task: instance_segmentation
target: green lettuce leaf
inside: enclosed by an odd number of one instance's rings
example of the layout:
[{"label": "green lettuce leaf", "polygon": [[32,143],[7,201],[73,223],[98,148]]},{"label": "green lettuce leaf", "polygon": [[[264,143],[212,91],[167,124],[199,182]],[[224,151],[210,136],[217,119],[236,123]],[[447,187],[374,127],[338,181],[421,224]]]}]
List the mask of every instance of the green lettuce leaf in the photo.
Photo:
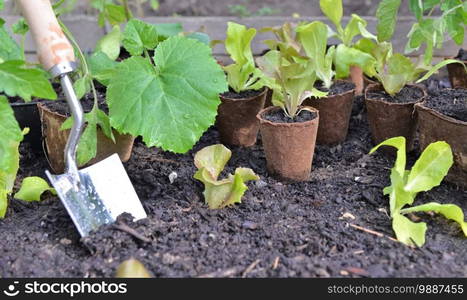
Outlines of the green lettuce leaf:
[{"label": "green lettuce leaf", "polygon": [[23,180],[20,190],[13,196],[17,199],[30,202],[35,201],[40,201],[42,194],[48,191],[55,195],[56,195],[56,190],[49,186],[49,185],[45,180],[40,177],[28,177]]},{"label": "green lettuce leaf", "polygon": [[323,81],[323,85],[327,88],[331,87],[334,74],[332,66],[334,56],[335,46],[331,47],[327,51],[328,28],[325,24],[319,21],[315,21],[308,24],[304,24],[296,28],[298,38],[302,45],[307,55],[311,60],[311,64],[314,71],[315,71],[318,78]]},{"label": "green lettuce leaf", "polygon": [[57,96],[52,86],[48,80],[47,75],[44,71],[37,69],[26,68],[24,61],[7,61],[0,64],[0,91],[11,97],[18,96],[26,101],[30,101],[32,96],[48,99],[56,99]]},{"label": "green lettuce leaf", "polygon": [[355,48],[348,47],[343,44],[339,44],[336,49],[336,52],[334,56],[336,73],[336,78],[348,78],[350,74],[350,66],[359,66],[363,71],[367,75],[371,77],[376,76],[376,59],[369,54],[359,50]]},{"label": "green lettuce leaf", "polygon": [[430,211],[438,213],[442,215],[446,218],[453,221],[457,222],[460,226],[465,236],[467,237],[467,224],[464,220],[464,214],[461,208],[455,205],[451,204],[441,204],[433,202],[428,203],[412,207],[401,210],[401,213],[405,214],[409,213],[422,212],[428,212]]},{"label": "green lettuce leaf", "polygon": [[194,159],[195,165],[198,169],[194,176],[194,178],[204,183],[205,187],[203,194],[210,209],[218,209],[238,203],[241,203],[241,199],[243,195],[248,188],[244,183],[252,180],[259,180],[259,178],[250,168],[236,168],[234,175],[229,174],[228,179],[218,180],[218,176],[230,158],[231,156],[231,150],[220,144],[209,146],[197,152]]},{"label": "green lettuce leaf", "polygon": [[148,146],[158,146],[165,150],[181,153],[188,151],[206,130],[214,123],[220,101],[219,94],[227,90],[227,85],[224,73],[221,68],[211,56],[211,49],[202,43],[192,39],[177,36],[170,38],[159,44],[155,52],[154,60],[155,66],[147,59],[140,57],[133,57],[119,63],[107,89],[107,99],[110,111],[109,116],[113,127],[123,133],[129,133],[135,136],[141,135]]},{"label": "green lettuce leaf", "polygon": [[111,60],[115,60],[119,57],[120,53],[122,34],[119,26],[115,25],[110,33],[106,35],[97,42],[95,52],[102,52],[106,54]]},{"label": "green lettuce leaf", "polygon": [[117,268],[115,277],[118,278],[150,278],[152,277],[151,273],[147,270],[141,262],[135,259],[128,259],[120,264]]},{"label": "green lettuce leaf", "polygon": [[424,222],[415,223],[411,221],[406,217],[398,213],[393,215],[392,226],[394,231],[396,235],[397,240],[407,245],[414,245],[414,243],[419,247],[423,246],[425,242],[425,237],[427,226]]},{"label": "green lettuce leaf", "polygon": [[7,195],[11,193],[13,188],[19,166],[19,145],[23,138],[23,133],[20,128],[18,123],[14,117],[14,113],[6,97],[4,96],[0,96],[0,145],[0,218],[5,217],[8,201]]},{"label": "green lettuce leaf", "polygon": [[341,21],[343,14],[343,9],[342,0],[320,0],[320,7],[325,16],[332,21],[337,28],[342,30]]}]

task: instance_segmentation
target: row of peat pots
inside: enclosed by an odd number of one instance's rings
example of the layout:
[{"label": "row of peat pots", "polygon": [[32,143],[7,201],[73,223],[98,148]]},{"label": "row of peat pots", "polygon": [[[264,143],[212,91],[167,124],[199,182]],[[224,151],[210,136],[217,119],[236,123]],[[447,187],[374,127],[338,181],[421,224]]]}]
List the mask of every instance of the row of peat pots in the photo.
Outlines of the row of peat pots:
[{"label": "row of peat pots", "polygon": [[[259,130],[261,135],[269,173],[283,180],[290,181],[304,181],[310,177],[315,144],[336,145],[346,140],[354,97],[358,93],[360,82],[364,83],[360,90],[364,95],[369,125],[374,144],[377,144],[391,137],[404,136],[407,141],[407,151],[413,151],[418,127],[418,137],[421,150],[435,141],[445,141],[450,144],[455,158],[455,163],[446,179],[460,185],[467,186],[467,74],[461,68],[460,79],[456,78],[450,72],[450,81],[453,88],[433,91],[428,94],[424,86],[408,85],[393,97],[386,94],[380,84],[371,82],[364,78],[352,78],[353,83],[349,81],[336,81],[329,92],[328,96],[320,99],[310,98],[304,101],[301,112],[294,120],[287,118],[281,108],[270,106],[270,90],[250,91],[240,94],[229,92],[221,96],[221,103],[216,124],[220,134],[221,143],[246,147],[254,145]],[[392,149],[388,148],[384,152],[389,155],[395,154]]]},{"label": "row of peat pots", "polygon": [[[255,145],[259,130],[261,135],[269,173],[281,179],[289,181],[303,181],[309,178],[311,170],[315,144],[336,145],[346,140],[354,97],[362,90],[362,81],[366,87],[364,93],[370,127],[374,142],[378,143],[393,136],[403,136],[407,138],[409,151],[413,147],[417,125],[419,129],[419,141],[421,149],[433,142],[441,140],[448,142],[451,146],[455,157],[455,163],[447,179],[467,186],[467,105],[465,101],[467,97],[467,77],[464,70],[459,71],[454,68],[456,64],[451,64],[448,68],[453,89],[440,90],[429,95],[422,86],[407,86],[397,95],[391,98],[386,95],[379,84],[370,84],[357,76],[353,76],[352,81],[357,84],[346,81],[336,81],[326,97],[318,99],[312,98],[305,100],[300,114],[293,120],[285,116],[280,108],[270,106],[272,93],[266,88],[256,91],[249,91],[238,94],[229,92],[222,95],[216,123],[222,144],[247,147]],[[31,144],[34,151],[44,151],[53,171],[57,173],[63,172],[64,165],[63,154],[69,130],[59,130],[69,114],[66,101],[37,101],[25,104],[11,101],[17,119],[21,126],[32,129],[24,140]],[[92,164],[114,153],[118,153],[124,163],[130,158],[134,137],[119,134],[115,131],[116,143],[106,138],[102,132],[98,131],[97,157],[88,163]],[[91,99],[83,99],[82,103],[85,110],[89,111],[93,105]]]}]

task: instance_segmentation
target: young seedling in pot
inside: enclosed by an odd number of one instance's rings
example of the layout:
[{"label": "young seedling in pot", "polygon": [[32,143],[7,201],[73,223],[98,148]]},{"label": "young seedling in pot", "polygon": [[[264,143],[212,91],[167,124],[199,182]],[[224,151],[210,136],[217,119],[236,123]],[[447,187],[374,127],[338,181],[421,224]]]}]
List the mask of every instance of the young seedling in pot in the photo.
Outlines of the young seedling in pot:
[{"label": "young seedling in pot", "polygon": [[205,185],[205,189],[203,193],[206,202],[210,209],[218,209],[233,205],[236,203],[241,203],[241,199],[243,195],[248,188],[245,183],[252,180],[259,180],[259,177],[249,168],[237,168],[234,174],[229,174],[227,179],[218,180],[218,177],[231,157],[231,151],[221,144],[217,144],[203,148],[195,154],[194,163],[198,169],[194,176],[194,178],[200,181]]},{"label": "young seedling in pot", "polygon": [[389,146],[397,149],[397,154],[394,167],[390,171],[391,185],[383,189],[384,195],[389,195],[389,201],[390,213],[392,220],[392,227],[398,240],[403,243],[409,245],[423,246],[425,242],[425,233],[427,229],[426,223],[422,222],[415,223],[405,216],[408,214],[422,212],[433,212],[438,213],[450,220],[457,222],[460,226],[464,235],[467,237],[467,224],[464,220],[464,214],[461,208],[453,204],[443,204],[432,202],[415,206],[411,206],[419,192],[426,192],[439,185],[448,172],[453,163],[453,157],[450,146],[445,142],[436,142],[429,145],[422,153],[410,171],[406,169],[406,142],[404,137],[394,137],[383,142],[371,150],[369,154],[373,153],[382,146]]},{"label": "young seedling in pot", "polygon": [[221,141],[226,144],[249,147],[255,144],[259,127],[256,115],[264,106],[266,98],[267,90],[262,79],[262,72],[256,67],[251,48],[251,43],[256,34],[256,29],[252,28],[247,29],[244,25],[228,22],[227,36],[225,42],[225,49],[234,63],[223,67],[226,74],[230,89],[231,91],[221,94],[221,104],[218,109],[217,124]]},{"label": "young seedling in pot", "polygon": [[268,171],[279,178],[289,181],[303,181],[309,179],[319,120],[318,111],[311,107],[302,106],[303,101],[311,96],[320,97],[327,95],[314,87],[316,76],[311,60],[305,56],[299,56],[295,53],[271,50],[256,61],[265,75],[265,81],[268,87],[273,90],[273,103],[276,107],[269,107],[259,112],[257,116],[260,121],[260,130],[262,137],[263,145],[266,155]]},{"label": "young seedling in pot", "polygon": [[359,41],[355,46],[360,50],[373,55],[376,61],[375,67],[376,73],[374,76],[380,83],[368,86],[365,92],[365,98],[368,114],[369,122],[373,137],[374,143],[379,143],[390,137],[403,136],[407,139],[407,150],[410,151],[413,147],[413,142],[415,131],[416,119],[413,113],[414,109],[414,104],[419,103],[426,98],[426,93],[423,87],[415,85],[427,79],[441,68],[449,64],[456,63],[463,64],[459,61],[451,59],[442,61],[436,65],[426,64],[426,60],[420,59],[415,64],[410,58],[398,53],[393,53],[391,42],[384,41],[380,41],[379,37],[368,34],[365,38]]},{"label": "young seedling in pot", "polygon": [[325,16],[333,23],[335,30],[328,29],[331,33],[331,37],[337,38],[340,42],[333,51],[333,63],[335,67],[336,78],[342,79],[350,77],[356,86],[356,94],[361,94],[364,87],[364,80],[363,73],[370,77],[374,76],[374,58],[370,55],[362,51],[355,47],[355,37],[364,37],[369,34],[366,28],[368,22],[356,14],[352,14],[350,19],[346,26],[342,26],[343,8],[342,0],[320,0],[320,7]]},{"label": "young seedling in pot", "polygon": [[[329,92],[327,97],[320,98],[312,97],[306,100],[304,104],[314,107],[320,111],[320,128],[317,139],[318,144],[337,144],[344,141],[347,135],[352,107],[355,90],[355,84],[349,81],[334,80],[336,73],[333,67],[333,62],[336,55],[336,50],[334,46],[328,48],[327,44],[329,31],[328,26],[318,20],[311,23],[303,23],[296,28],[298,39],[302,46],[303,50],[310,59],[312,68],[316,73],[317,78],[323,83],[321,88]],[[352,52],[351,48],[346,47],[344,52]],[[341,53],[343,58],[347,57]]]}]

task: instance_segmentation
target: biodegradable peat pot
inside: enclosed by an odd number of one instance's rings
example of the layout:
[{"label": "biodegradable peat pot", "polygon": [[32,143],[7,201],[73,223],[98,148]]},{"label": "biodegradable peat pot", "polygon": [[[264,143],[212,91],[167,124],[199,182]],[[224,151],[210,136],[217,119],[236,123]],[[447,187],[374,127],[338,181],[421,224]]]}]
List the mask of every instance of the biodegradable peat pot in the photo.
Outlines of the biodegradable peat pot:
[{"label": "biodegradable peat pot", "polygon": [[11,106],[14,112],[15,117],[18,122],[21,129],[28,127],[30,132],[25,136],[23,141],[29,143],[31,146],[31,148],[34,152],[39,153],[43,150],[42,143],[41,123],[39,113],[37,106],[37,102],[31,102],[27,103],[21,102],[10,102],[10,106]]},{"label": "biodegradable peat pot", "polygon": [[[63,173],[64,169],[64,150],[69,134],[69,130],[65,130],[61,131],[60,128],[67,118],[65,115],[55,112],[50,109],[43,103],[38,103],[39,114],[42,124],[42,134],[45,141],[45,148],[50,166],[55,173]],[[130,135],[122,135],[113,130],[116,142],[115,143],[104,135],[100,128],[97,129],[97,154],[95,158],[90,161],[87,165],[91,165],[104,159],[117,152],[123,162],[129,161],[135,138]]]},{"label": "biodegradable peat pot", "polygon": [[[408,85],[392,98],[384,92],[382,84],[371,84],[365,90],[365,101],[367,110],[368,120],[374,143],[378,144],[392,137],[402,136],[406,138],[407,144],[407,151],[409,152],[413,149],[413,145],[416,129],[416,116],[414,106],[417,103],[424,101],[427,95],[425,89],[419,86],[413,85]],[[386,148],[385,152],[388,154],[396,153]],[[391,101],[388,99],[394,99]]]},{"label": "biodegradable peat pot", "polygon": [[257,117],[260,123],[260,132],[267,162],[267,168],[269,173],[274,176],[286,181],[305,181],[309,179],[311,170],[318,129],[319,119],[319,111],[311,107],[302,107],[302,111],[299,116],[305,115],[301,118],[308,118],[301,122],[287,123],[283,123],[268,120],[268,117],[276,113],[282,113],[282,109],[278,107],[270,107],[264,109],[258,113]]},{"label": "biodegradable peat pot", "polygon": [[444,89],[439,91],[437,96],[430,97],[424,102],[415,104],[418,116],[418,125],[420,146],[423,150],[431,143],[439,141],[446,141],[451,147],[454,158],[454,164],[451,168],[446,178],[449,181],[465,187],[467,187],[467,89]]},{"label": "biodegradable peat pot", "polygon": [[336,80],[331,89],[331,93],[334,87],[340,86],[343,91],[336,94],[332,94],[326,97],[320,98],[309,98],[304,101],[304,105],[316,108],[320,114],[318,135],[317,138],[317,143],[331,145],[341,143],[346,139],[347,135],[354,97],[355,86],[350,82],[340,80]]},{"label": "biodegradable peat pot", "polygon": [[[450,82],[452,87],[455,88],[467,88],[467,72],[461,64],[457,63],[452,63],[447,65],[447,68]],[[467,60],[463,60],[463,64],[467,65]]]},{"label": "biodegradable peat pot", "polygon": [[256,143],[257,136],[259,128],[259,123],[256,117],[258,113],[264,106],[268,89],[264,88],[259,91],[247,91],[246,96],[248,97],[241,97],[244,95],[230,92],[220,95],[221,103],[218,109],[218,113],[216,121],[216,125],[220,134],[220,141],[224,144],[247,147],[252,146]]}]

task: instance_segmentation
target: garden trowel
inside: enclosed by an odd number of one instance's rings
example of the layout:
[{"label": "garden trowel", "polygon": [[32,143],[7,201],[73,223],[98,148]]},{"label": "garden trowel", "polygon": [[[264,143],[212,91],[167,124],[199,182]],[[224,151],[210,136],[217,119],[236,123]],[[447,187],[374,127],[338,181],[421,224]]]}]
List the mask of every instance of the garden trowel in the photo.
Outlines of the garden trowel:
[{"label": "garden trowel", "polygon": [[117,153],[87,168],[79,170],[76,163],[76,152],[85,123],[83,110],[76,95],[71,81],[68,75],[76,69],[75,57],[73,48],[63,32],[57,20],[49,0],[19,0],[24,15],[29,25],[36,44],[39,59],[44,68],[48,70],[53,77],[59,77],[74,121],[65,149],[65,173],[61,175],[53,175],[46,170],[47,175],[71,217],[81,236],[85,236],[102,225],[114,222],[119,215],[126,212],[130,214],[136,219],[146,218],[146,214]]}]

